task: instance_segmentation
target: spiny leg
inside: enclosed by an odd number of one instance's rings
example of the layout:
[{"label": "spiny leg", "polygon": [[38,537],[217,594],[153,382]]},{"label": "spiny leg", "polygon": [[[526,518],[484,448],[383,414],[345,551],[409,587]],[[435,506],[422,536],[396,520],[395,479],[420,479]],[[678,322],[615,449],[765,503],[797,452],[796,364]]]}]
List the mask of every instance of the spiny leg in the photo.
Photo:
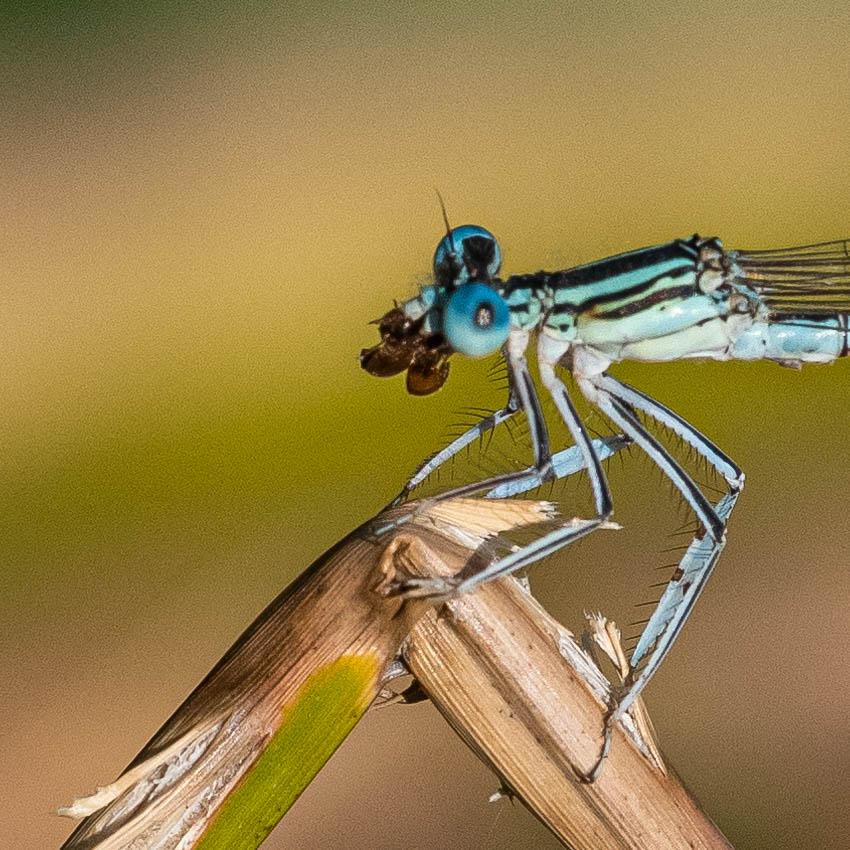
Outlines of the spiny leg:
[{"label": "spiny leg", "polygon": [[[643,448],[680,490],[708,532],[705,536],[694,540],[649,622],[630,662],[631,673],[618,700],[613,702],[606,718],[603,747],[599,759],[586,777],[591,781],[597,777],[609,749],[613,728],[659,667],[689,615],[725,544],[725,520],[734,505],[743,483],[743,473],[720,449],[683,419],[653,399],[604,374],[591,379],[578,377],[583,392],[629,436]],[[725,477],[731,488],[727,501],[718,505],[725,515],[719,515],[698,487],[660,443],[645,430],[632,408],[644,410],[683,438],[701,454]],[[595,446],[591,442],[564,385],[554,372],[554,363],[566,352],[549,341],[542,343],[539,357],[541,377],[583,455],[595,455]],[[597,459],[597,463],[587,462],[597,502],[607,494],[607,485]],[[635,676],[637,665],[653,646],[652,654],[640,674]]]},{"label": "spiny leg", "polygon": [[706,497],[692,479],[659,441],[649,433],[631,409],[628,402],[623,401],[599,382],[598,377],[590,378],[576,375],[576,379],[583,393],[626,434],[648,454],[673,483],[693,509],[701,523],[716,542],[722,539],[724,532],[724,523],[719,517]]},{"label": "spiny leg", "polygon": [[[726,542],[725,536],[720,542],[715,542],[707,534],[692,540],[653,612],[630,659],[630,672],[626,692],[617,705],[615,721],[626,711],[663,661],[679,634],[717,562]],[[733,491],[722,497],[715,507],[718,516],[726,523],[735,506],[741,491]],[[645,657],[647,661],[638,675],[636,670]]]},{"label": "spiny leg", "polygon": [[[483,570],[464,576],[462,572],[458,577],[462,579],[457,588],[458,594],[467,592],[484,582],[502,577],[523,568],[557,551],[569,543],[586,535],[600,526],[618,527],[611,523],[607,523],[602,516],[589,520],[573,520],[489,565]],[[552,456],[552,466],[558,478],[566,477],[587,468],[587,459],[580,445],[575,445]],[[592,440],[590,444],[591,455],[598,461],[604,460],[630,444],[630,440],[622,435],[616,435],[608,438]],[[506,495],[516,495],[541,484],[537,475],[508,486],[510,493],[503,485],[488,492],[486,498],[502,498]]]},{"label": "spiny leg", "polygon": [[[484,418],[453,440],[450,444],[427,459],[420,465],[389,506],[394,506],[405,500],[414,488],[420,484],[440,466],[472,442],[511,418],[520,410],[526,411],[534,452],[534,469],[543,472],[550,453],[548,436],[537,396],[529,374],[525,354],[528,337],[527,332],[518,332],[508,339],[502,350],[508,380],[509,396],[505,406]],[[456,495],[457,487],[447,492]]]},{"label": "spiny leg", "polygon": [[597,514],[601,520],[607,519],[612,510],[612,501],[606,477],[601,465],[600,459],[594,450],[592,441],[574,406],[566,387],[555,373],[552,363],[545,359],[541,353],[539,361],[539,369],[542,382],[552,397],[558,411],[568,428],[575,443],[582,455],[591,482]]},{"label": "spiny leg", "polygon": [[389,505],[394,506],[405,500],[414,489],[444,463],[464,448],[496,427],[512,418],[520,409],[520,402],[511,389],[506,405],[483,418],[453,440],[448,445],[425,460],[405,484],[400,492]]},{"label": "spiny leg", "polygon": [[562,549],[570,543],[587,535],[604,524],[595,518],[590,520],[574,519],[563,524],[529,544],[519,547],[509,554],[491,561],[484,566],[476,565],[469,572],[463,571],[454,576],[442,577],[415,577],[398,581],[392,589],[393,595],[400,595],[406,598],[426,598],[436,602],[442,602],[469,592],[481,584],[506,576]]},{"label": "spiny leg", "polygon": [[[561,479],[586,468],[585,458],[579,446],[574,445],[553,455],[552,466],[555,479]],[[542,485],[546,481],[535,472],[530,472],[527,477],[491,489],[484,496],[489,499],[503,499],[526,492]],[[621,434],[598,438],[591,440],[594,455],[601,461],[606,460],[621,449],[630,445],[632,440]]]},{"label": "spiny leg", "polygon": [[[678,636],[714,568],[725,545],[725,524],[739,496],[744,477],[740,469],[710,441],[683,419],[653,399],[603,374],[592,379],[580,378],[580,386],[597,405],[644,449],[670,478],[694,509],[708,533],[693,538],[645,628],[630,661],[630,672],[619,694],[613,699],[605,720],[603,745],[598,760],[584,778],[592,782],[598,777],[611,745],[613,729],[658,669]],[[631,410],[632,406],[640,408],[682,437],[710,462],[729,481],[730,491],[714,508],[679,465],[645,429]],[[646,663],[638,674],[637,668],[645,657]]]},{"label": "spiny leg", "polygon": [[[648,634],[654,635],[639,654],[640,644],[630,659],[630,673],[612,701],[605,718],[603,744],[597,761],[583,777],[586,782],[594,782],[598,777],[609,752],[614,728],[644,689],[665,658],[694,607],[725,546],[725,538],[716,543],[708,534],[693,539],[657,605],[641,637],[641,645]],[[722,498],[715,507],[718,516],[726,522],[741,492],[733,491]],[[649,651],[647,662],[638,674],[637,668],[639,661]]]},{"label": "spiny leg", "polygon": [[[693,553],[689,550],[664,592],[642,633],[630,660],[632,675],[647,653],[653,650],[649,660],[635,683],[640,682],[639,691],[661,662],[677,636],[723,548],[723,542],[712,547],[709,543],[702,544],[698,538],[690,545],[703,547]],[[621,382],[609,375],[602,375],[598,380],[601,385],[623,400],[639,408],[676,433],[704,457],[726,479],[730,491],[714,508],[725,524],[743,488],[745,476],[742,470],[709,439],[676,413],[646,394]],[[696,571],[695,576],[683,569],[686,563]]]},{"label": "spiny leg", "polygon": [[418,513],[437,503],[450,499],[468,496],[535,476],[542,482],[554,479],[548,432],[535,387],[529,373],[524,351],[528,336],[527,332],[519,332],[516,339],[509,339],[505,347],[505,355],[512,384],[516,392],[521,407],[526,413],[532,443],[534,464],[524,469],[493,476],[445,491],[423,501],[415,513],[401,516],[389,524],[374,529],[374,533],[379,535],[402,524]]},{"label": "spiny leg", "polygon": [[595,383],[632,407],[640,410],[647,414],[679,436],[709,462],[714,468],[728,483],[731,491],[742,489],[745,477],[743,471],[715,444],[686,420],[664,405],[641,391],[622,382],[607,373],[595,378]]}]

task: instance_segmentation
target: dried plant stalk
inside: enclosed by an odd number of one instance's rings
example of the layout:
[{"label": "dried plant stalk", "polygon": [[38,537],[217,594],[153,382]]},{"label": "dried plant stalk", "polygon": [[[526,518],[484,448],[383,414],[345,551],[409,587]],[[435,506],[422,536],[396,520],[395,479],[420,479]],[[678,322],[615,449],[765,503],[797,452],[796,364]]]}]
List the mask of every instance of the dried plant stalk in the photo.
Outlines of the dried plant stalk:
[{"label": "dried plant stalk", "polygon": [[[598,752],[607,682],[565,631],[512,579],[494,582],[448,604],[440,617],[426,601],[402,601],[386,592],[400,573],[441,577],[461,571],[483,541],[503,531],[551,519],[552,507],[547,502],[464,499],[441,504],[376,539],[367,527],[359,528],[318,560],[268,607],[116,781],[63,810],[84,819],[62,850],[255,850],[354,725],[380,689],[384,672],[402,646],[410,669],[453,727],[563,843],[575,848],[717,848],[730,846],[673,776],[664,776],[635,743],[619,733],[601,778],[593,785],[582,784],[577,775],[591,766]],[[375,519],[384,526],[398,513],[390,511]]]}]

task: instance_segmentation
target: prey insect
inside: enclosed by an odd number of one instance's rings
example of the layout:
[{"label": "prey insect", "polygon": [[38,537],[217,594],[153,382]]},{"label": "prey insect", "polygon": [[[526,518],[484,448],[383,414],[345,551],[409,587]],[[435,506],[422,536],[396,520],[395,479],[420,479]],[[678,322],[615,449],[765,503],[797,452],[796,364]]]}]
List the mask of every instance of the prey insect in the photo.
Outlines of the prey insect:
[{"label": "prey insect", "polygon": [[[569,370],[582,394],[628,438],[642,448],[677,488],[697,517],[700,529],[647,623],[630,660],[630,675],[608,710],[602,755],[587,777],[596,778],[609,746],[612,729],[658,668],[684,625],[724,546],[726,523],[744,484],[744,473],[717,445],[671,409],[609,373],[610,364],[624,360],[658,362],[692,358],[754,360],[765,359],[798,369],[803,363],[826,363],[848,355],[848,316],[850,312],[850,249],[846,240],[792,248],[759,251],[725,250],[719,239],[695,236],[633,251],[565,270],[500,277],[501,253],[496,237],[480,226],[468,225],[450,229],[448,225],[433,260],[434,282],[386,314],[379,323],[381,344],[361,352],[361,366],[372,375],[387,376],[407,372],[407,392],[418,396],[433,393],[447,381],[451,354],[481,357],[501,350],[507,364],[508,397],[504,406],[479,422],[419,466],[395,501],[400,502],[445,461],[490,430],[524,411],[532,443],[534,461],[530,467],[449,490],[436,499],[483,491],[505,496],[556,477],[547,426],[525,356],[530,342],[535,341],[539,377],[569,431],[589,476],[597,516],[581,526],[586,534],[609,519],[613,504],[596,441],[592,441],[555,366]],[[678,461],[644,425],[638,414],[648,416],[677,435],[708,462],[727,483],[727,494],[713,506]],[[540,554],[519,552],[447,587],[421,585],[409,591],[438,598],[470,590],[482,581],[505,575],[578,537],[568,531],[551,533]]]}]

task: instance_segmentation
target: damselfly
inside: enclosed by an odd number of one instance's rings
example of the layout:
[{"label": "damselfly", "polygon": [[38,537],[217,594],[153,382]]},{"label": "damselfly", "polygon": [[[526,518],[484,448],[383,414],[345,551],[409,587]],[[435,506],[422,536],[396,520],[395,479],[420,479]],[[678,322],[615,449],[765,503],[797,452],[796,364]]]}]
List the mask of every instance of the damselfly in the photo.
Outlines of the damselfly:
[{"label": "damselfly", "polygon": [[[766,360],[797,368],[806,362],[825,363],[847,355],[850,306],[850,248],[846,240],[778,250],[726,251],[718,239],[695,236],[630,252],[566,270],[499,277],[502,251],[492,233],[473,224],[451,229],[439,243],[433,260],[434,282],[421,288],[420,294],[388,312],[379,323],[382,343],[361,353],[361,366],[375,376],[390,376],[406,370],[408,392],[421,396],[439,389],[447,378],[452,353],[481,357],[501,350],[507,365],[509,392],[505,406],[486,417],[422,464],[402,490],[398,502],[455,453],[522,410],[527,417],[534,459],[531,467],[449,490],[437,499],[487,490],[490,495],[506,496],[555,477],[548,431],[524,354],[533,336],[536,341],[539,376],[570,432],[590,478],[597,517],[581,526],[585,534],[610,516],[613,502],[601,463],[602,442],[592,441],[555,367],[568,369],[582,393],[663,470],[693,509],[704,531],[696,536],[648,622],[630,660],[631,673],[618,700],[610,706],[602,757],[589,775],[596,776],[610,742],[610,730],[658,668],[686,620],[725,543],[725,524],[744,483],[744,472],[708,438],[666,406],[608,374],[610,364],[627,359],[652,362],[691,358]],[[674,432],[709,462],[728,484],[728,494],[714,507],[679,463],[640,421],[639,411]],[[467,591],[479,583],[517,569],[580,536],[567,528],[548,534],[534,551],[515,553],[453,583],[407,588],[407,592],[438,597]]]}]

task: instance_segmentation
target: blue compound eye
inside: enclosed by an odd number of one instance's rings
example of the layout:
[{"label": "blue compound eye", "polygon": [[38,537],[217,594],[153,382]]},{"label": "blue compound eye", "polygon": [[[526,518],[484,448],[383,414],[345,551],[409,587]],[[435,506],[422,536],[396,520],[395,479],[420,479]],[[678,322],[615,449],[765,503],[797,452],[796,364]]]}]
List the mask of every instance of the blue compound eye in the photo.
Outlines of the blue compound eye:
[{"label": "blue compound eye", "polygon": [[435,277],[438,284],[444,286],[459,286],[471,280],[489,280],[498,274],[501,264],[501,252],[498,243],[493,235],[484,228],[474,225],[464,225],[453,229],[440,242],[435,252],[433,264]]},{"label": "blue compound eye", "polygon": [[443,333],[450,346],[456,351],[471,357],[483,357],[497,350],[508,338],[510,326],[510,315],[508,307],[503,298],[488,285],[477,283],[468,283],[459,287],[450,298],[444,310],[443,319]]}]

